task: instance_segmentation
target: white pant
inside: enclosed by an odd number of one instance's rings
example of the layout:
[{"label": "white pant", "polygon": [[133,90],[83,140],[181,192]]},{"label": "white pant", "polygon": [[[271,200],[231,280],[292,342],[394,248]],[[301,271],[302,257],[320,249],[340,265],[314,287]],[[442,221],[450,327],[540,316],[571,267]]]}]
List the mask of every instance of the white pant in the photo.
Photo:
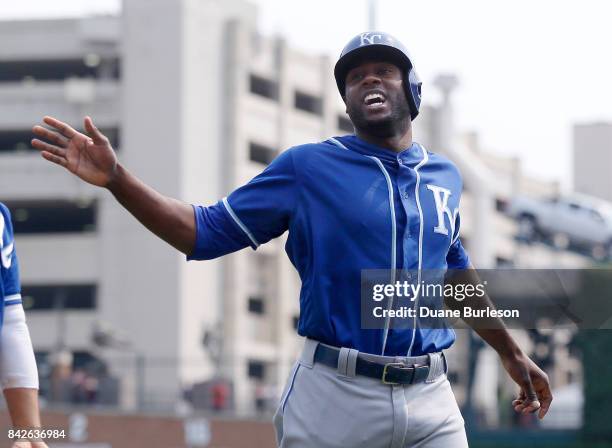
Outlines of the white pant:
[{"label": "white pant", "polygon": [[338,370],[312,361],[314,341],[308,340],[301,358],[295,365],[288,380],[274,419],[278,445],[281,448],[454,448],[463,448],[468,446],[464,427],[464,423],[446,375],[442,374],[432,381],[410,385],[385,385],[378,379],[340,374]]}]

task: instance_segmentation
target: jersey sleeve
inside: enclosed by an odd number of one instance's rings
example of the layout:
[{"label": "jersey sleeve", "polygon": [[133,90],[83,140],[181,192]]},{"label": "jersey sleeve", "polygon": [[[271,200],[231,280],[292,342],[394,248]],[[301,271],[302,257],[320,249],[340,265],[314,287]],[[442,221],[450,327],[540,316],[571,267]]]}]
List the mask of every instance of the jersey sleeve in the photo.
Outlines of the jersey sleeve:
[{"label": "jersey sleeve", "polygon": [[258,246],[279,236],[287,230],[295,206],[297,185],[292,150],[287,150],[277,157],[263,172],[219,202],[209,207],[194,205],[196,225],[196,242],[192,254],[188,256],[189,260],[213,259],[249,246],[256,250]]},{"label": "jersey sleeve", "polygon": [[0,232],[2,237],[0,243],[0,272],[4,295],[4,306],[21,304],[20,283],[18,262],[15,247],[12,224],[9,211],[4,204],[0,204]]},{"label": "jersey sleeve", "polygon": [[460,225],[460,216],[457,215],[453,239],[448,251],[446,259],[447,264],[447,268],[451,270],[456,269],[467,269],[471,263],[467,252],[463,246],[459,237]]},{"label": "jersey sleeve", "polygon": [[34,352],[23,308],[12,306],[5,309],[3,326],[0,331],[0,385],[2,389],[17,388],[28,388],[39,389],[39,381]]}]

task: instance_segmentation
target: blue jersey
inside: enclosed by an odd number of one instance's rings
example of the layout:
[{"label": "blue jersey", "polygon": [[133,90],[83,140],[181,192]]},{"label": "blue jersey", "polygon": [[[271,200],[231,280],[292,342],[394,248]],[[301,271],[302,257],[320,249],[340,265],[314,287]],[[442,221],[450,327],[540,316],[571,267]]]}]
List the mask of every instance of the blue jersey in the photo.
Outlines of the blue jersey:
[{"label": "blue jersey", "polygon": [[469,259],[459,240],[459,204],[462,187],[461,176],[453,163],[416,143],[399,154],[367,143],[353,135],[329,139],[321,143],[298,146],[283,152],[257,177],[216,204],[208,207],[194,206],[197,225],[196,245],[189,259],[211,259],[250,246],[254,249],[289,230],[286,251],[301,278],[299,334],[332,345],[354,348],[363,352],[393,356],[418,355],[441,350],[451,346],[455,338],[453,329],[361,329],[361,271],[368,269],[463,269],[469,265]]},{"label": "blue jersey", "polygon": [[21,304],[20,286],[18,264],[15,249],[12,225],[9,211],[4,204],[0,203],[0,278],[0,329],[2,325],[4,313],[4,307]]}]

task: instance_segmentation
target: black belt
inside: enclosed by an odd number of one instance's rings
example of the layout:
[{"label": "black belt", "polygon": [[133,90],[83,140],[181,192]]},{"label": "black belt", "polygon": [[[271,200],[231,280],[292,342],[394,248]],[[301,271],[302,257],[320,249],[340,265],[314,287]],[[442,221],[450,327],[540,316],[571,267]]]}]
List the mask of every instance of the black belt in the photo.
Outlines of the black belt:
[{"label": "black belt", "polygon": [[[358,375],[369,377],[381,380],[384,384],[395,385],[405,385],[425,382],[428,377],[430,369],[429,365],[409,365],[402,363],[387,363],[383,364],[369,361],[358,356],[356,362],[355,373]],[[340,352],[338,348],[326,346],[322,344],[318,344],[314,356],[314,361],[336,369],[338,365],[338,360]]]}]

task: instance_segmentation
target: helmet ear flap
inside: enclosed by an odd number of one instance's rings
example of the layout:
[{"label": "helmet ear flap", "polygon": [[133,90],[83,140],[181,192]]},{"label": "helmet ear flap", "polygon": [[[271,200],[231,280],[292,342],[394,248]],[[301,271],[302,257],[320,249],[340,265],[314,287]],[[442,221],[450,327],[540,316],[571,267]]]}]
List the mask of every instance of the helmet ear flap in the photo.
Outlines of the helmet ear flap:
[{"label": "helmet ear flap", "polygon": [[405,89],[409,104],[411,112],[411,119],[414,120],[418,114],[420,106],[421,99],[422,82],[413,67],[408,70],[407,82],[408,81],[405,85]]}]

